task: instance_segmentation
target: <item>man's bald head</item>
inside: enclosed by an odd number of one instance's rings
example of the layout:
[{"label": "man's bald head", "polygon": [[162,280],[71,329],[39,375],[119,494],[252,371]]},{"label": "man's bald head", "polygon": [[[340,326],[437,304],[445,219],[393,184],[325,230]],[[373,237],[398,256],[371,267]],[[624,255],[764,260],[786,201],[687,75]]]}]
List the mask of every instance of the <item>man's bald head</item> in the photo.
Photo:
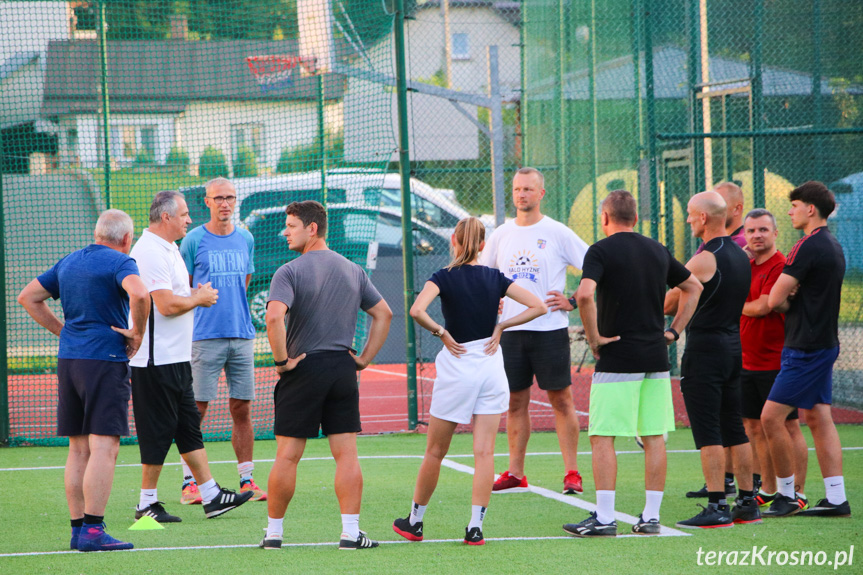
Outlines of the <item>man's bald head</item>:
[{"label": "man's bald head", "polygon": [[704,191],[693,196],[689,203],[690,210],[706,214],[708,223],[712,223],[715,221],[720,220],[724,221],[727,205],[723,197],[718,193],[714,191]]},{"label": "man's bald head", "polygon": [[743,191],[738,185],[732,182],[722,182],[715,185],[713,190],[722,196],[726,204],[726,217],[725,226],[729,232],[733,232],[737,228],[743,223],[744,202]]}]

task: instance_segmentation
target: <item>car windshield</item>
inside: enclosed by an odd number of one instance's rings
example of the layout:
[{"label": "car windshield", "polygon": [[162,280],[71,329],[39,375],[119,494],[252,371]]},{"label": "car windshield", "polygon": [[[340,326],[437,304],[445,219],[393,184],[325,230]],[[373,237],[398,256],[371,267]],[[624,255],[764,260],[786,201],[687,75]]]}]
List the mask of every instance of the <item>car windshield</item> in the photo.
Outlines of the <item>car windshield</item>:
[{"label": "car windshield", "polygon": [[[289,203],[296,201],[314,200],[325,204],[322,189],[317,189],[287,190],[271,190],[254,193],[243,200],[240,206],[240,219],[246,219],[253,211],[278,206],[285,206]],[[327,203],[346,203],[346,190],[337,188],[327,188]]]}]

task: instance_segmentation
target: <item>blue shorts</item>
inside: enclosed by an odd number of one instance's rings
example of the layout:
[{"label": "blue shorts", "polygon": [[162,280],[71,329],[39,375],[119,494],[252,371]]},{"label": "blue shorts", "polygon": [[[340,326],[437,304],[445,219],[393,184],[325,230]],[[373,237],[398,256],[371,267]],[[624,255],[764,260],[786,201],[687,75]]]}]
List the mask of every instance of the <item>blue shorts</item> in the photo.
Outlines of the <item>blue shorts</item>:
[{"label": "blue shorts", "polygon": [[832,370],[839,353],[839,346],[810,351],[792,348],[783,348],[781,356],[781,368],[768,397],[769,401],[804,409],[812,409],[815,404],[832,404]]}]

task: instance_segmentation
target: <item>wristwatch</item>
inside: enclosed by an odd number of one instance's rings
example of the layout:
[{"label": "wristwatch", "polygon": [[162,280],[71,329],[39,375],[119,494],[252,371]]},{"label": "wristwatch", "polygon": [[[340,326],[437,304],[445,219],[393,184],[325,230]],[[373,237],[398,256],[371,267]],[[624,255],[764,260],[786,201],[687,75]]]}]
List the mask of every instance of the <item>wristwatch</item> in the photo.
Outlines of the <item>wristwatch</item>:
[{"label": "wristwatch", "polygon": [[577,303],[576,298],[577,297],[573,296],[569,298],[568,297],[568,301],[573,308],[573,310],[577,309]]},{"label": "wristwatch", "polygon": [[679,341],[680,335],[674,328],[670,327],[669,327],[665,329],[666,332],[670,332],[673,336],[675,341]]},{"label": "wristwatch", "polygon": [[274,359],[274,364],[275,366],[279,367],[287,365],[287,364],[289,360],[287,359],[286,359],[282,361],[275,361]]}]

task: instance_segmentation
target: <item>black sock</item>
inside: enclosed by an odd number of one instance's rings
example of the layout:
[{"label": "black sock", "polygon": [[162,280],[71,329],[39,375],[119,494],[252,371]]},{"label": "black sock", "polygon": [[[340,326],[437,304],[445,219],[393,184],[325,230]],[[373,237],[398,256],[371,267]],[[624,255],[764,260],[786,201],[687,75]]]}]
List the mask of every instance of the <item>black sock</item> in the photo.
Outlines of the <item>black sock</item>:
[{"label": "black sock", "polygon": [[708,491],[708,502],[718,504],[716,505],[726,504],[724,491],[714,492]]},{"label": "black sock", "polygon": [[753,491],[749,491],[741,489],[739,491],[739,496],[741,499],[746,498],[754,498],[754,489]]},{"label": "black sock", "polygon": [[725,475],[725,482],[728,483],[733,483],[734,481],[734,473],[730,473],[726,472]]},{"label": "black sock", "polygon": [[85,513],[83,520],[83,523],[89,525],[101,525],[104,520],[104,516],[98,516],[90,515]]},{"label": "black sock", "polygon": [[761,480],[761,475],[757,473],[754,473],[753,476],[753,481],[756,482],[760,482]]},{"label": "black sock", "polygon": [[82,526],[84,522],[84,518],[81,518],[77,519],[70,519],[71,527],[74,527],[73,528]]}]

